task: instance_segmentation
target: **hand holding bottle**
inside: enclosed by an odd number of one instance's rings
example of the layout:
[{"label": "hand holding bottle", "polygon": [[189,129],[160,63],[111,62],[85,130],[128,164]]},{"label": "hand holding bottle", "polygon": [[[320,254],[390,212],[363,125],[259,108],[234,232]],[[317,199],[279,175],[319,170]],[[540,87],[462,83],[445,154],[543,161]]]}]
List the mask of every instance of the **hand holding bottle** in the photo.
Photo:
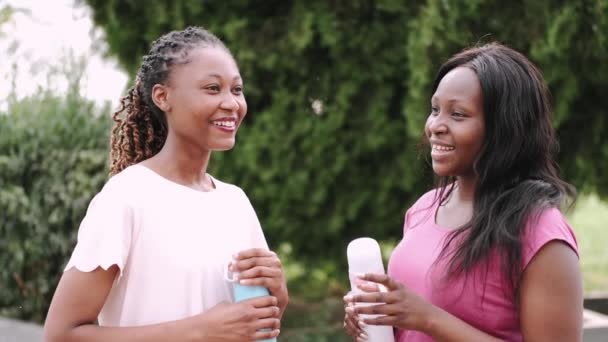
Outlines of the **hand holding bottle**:
[{"label": "hand holding bottle", "polygon": [[193,330],[194,341],[240,342],[241,341],[268,340],[276,338],[280,332],[280,326],[279,311],[276,298],[272,296],[265,296],[242,301],[238,303],[231,303],[223,302],[218,304],[205,313],[193,317],[189,319]]},{"label": "hand holding bottle", "polygon": [[288,299],[288,292],[281,262],[276,253],[262,248],[254,248],[239,252],[233,257],[234,259],[230,266],[230,271],[238,273],[238,281],[240,285],[257,286],[261,286],[267,288],[272,296],[277,298],[281,317],[287,305]]},{"label": "hand holding bottle", "polygon": [[[357,286],[364,293],[355,293],[345,296],[345,303],[367,303],[373,305],[361,306],[355,306],[352,312],[356,315],[379,315],[371,318],[362,318],[362,323],[369,325],[383,325],[396,327],[406,330],[412,330],[425,331],[431,317],[438,314],[438,308],[428,302],[400,283],[383,274],[364,274],[359,276],[361,283]],[[379,291],[381,284],[387,291]]]}]

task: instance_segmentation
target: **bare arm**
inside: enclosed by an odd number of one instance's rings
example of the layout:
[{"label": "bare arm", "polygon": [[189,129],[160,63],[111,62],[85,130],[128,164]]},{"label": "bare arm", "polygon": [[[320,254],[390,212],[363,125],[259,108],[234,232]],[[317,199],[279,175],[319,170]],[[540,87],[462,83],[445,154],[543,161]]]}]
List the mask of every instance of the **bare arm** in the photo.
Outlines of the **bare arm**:
[{"label": "bare arm", "polygon": [[503,341],[484,332],[472,326],[455,316],[436,307],[437,313],[429,320],[429,324],[426,332],[437,341],[446,342],[464,342],[468,341],[493,342]]},{"label": "bare arm", "polygon": [[583,297],[582,282],[579,261],[575,252],[563,242],[553,240],[543,247],[534,257],[524,272],[521,284],[521,305],[520,314],[521,324],[524,340],[529,342],[546,341],[564,341],[573,342],[582,341]]},{"label": "bare arm", "polygon": [[[44,329],[44,339],[48,342],[66,342],[77,341],[81,342],[112,341],[118,342],[127,341],[135,342],[178,341],[240,341],[250,339],[265,339],[277,336],[280,322],[277,318],[279,311],[274,297],[257,298],[237,304],[221,303],[203,314],[176,321],[138,327],[101,327],[96,325],[95,321],[109,293],[118,271],[118,266],[113,266],[106,270],[99,268],[91,272],[83,272],[73,269],[65,272],[60,281],[50,307]],[[263,328],[272,328],[271,332],[256,332]]]},{"label": "bare arm", "polygon": [[[522,333],[525,341],[530,342],[558,341],[578,342],[582,341],[582,311],[583,307],[582,284],[578,259],[574,251],[563,242],[553,241],[544,246],[534,257],[524,272],[520,289],[520,318]],[[455,316],[427,302],[399,283],[384,275],[365,274],[361,279],[383,284],[389,292],[378,292],[376,285],[361,285],[360,289],[372,293],[345,296],[346,304],[357,302],[386,303],[367,307],[355,307],[350,315],[367,314],[376,314],[385,315],[375,318],[367,318],[362,321],[367,324],[389,325],[411,330],[419,330],[439,341],[446,342],[466,342],[470,341],[495,342],[500,340],[472,326]],[[353,334],[358,334],[360,329],[351,329]]]},{"label": "bare arm", "polygon": [[115,265],[106,270],[99,268],[91,272],[83,272],[73,269],[65,272],[59,283],[51,304],[44,328],[45,341],[114,341],[118,342],[126,341],[188,341],[193,339],[185,334],[193,329],[186,326],[190,322],[180,321],[143,327],[131,328],[103,328],[96,325],[95,321],[108,295],[119,268]]}]

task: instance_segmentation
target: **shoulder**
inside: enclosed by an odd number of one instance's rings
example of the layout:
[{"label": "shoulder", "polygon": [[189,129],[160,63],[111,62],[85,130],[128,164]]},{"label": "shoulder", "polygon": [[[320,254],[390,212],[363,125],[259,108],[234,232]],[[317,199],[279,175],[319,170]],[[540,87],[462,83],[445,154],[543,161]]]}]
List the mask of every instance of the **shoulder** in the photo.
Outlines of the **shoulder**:
[{"label": "shoulder", "polygon": [[524,233],[525,241],[527,243],[534,243],[535,241],[549,239],[564,239],[576,244],[576,239],[574,231],[561,211],[557,208],[551,207],[542,210],[531,216],[527,223]]},{"label": "shoulder", "polygon": [[432,205],[436,198],[439,189],[432,189],[424,194],[416,201],[412,207],[414,207],[418,208]]},{"label": "shoulder", "polygon": [[137,165],[133,165],[126,168],[120,172],[110,177],[104,186],[103,190],[112,191],[118,191],[121,189],[132,190],[135,188],[139,187],[143,184],[150,184],[147,181],[148,177],[147,173],[152,171],[147,170],[145,167]]},{"label": "shoulder", "polygon": [[213,181],[216,187],[217,194],[224,201],[229,201],[234,212],[239,212],[248,218],[258,222],[257,215],[253,206],[249,198],[243,189],[236,185],[221,181],[209,175]]},{"label": "shoulder", "polygon": [[144,167],[133,165],[110,177],[101,189],[92,200],[92,204],[96,202],[106,202],[111,201],[115,203],[120,203],[124,204],[137,202],[137,195],[149,193],[152,191],[153,184],[149,180],[148,176]]},{"label": "shoulder", "polygon": [[222,181],[216,178],[211,175],[209,175],[215,185],[217,192],[223,197],[229,197],[235,204],[239,204],[248,206],[252,206],[251,205],[250,201],[244,190],[237,185]]},{"label": "shoulder", "polygon": [[434,215],[428,215],[434,211],[430,210],[435,207],[435,203],[438,189],[434,189],[427,192],[420,197],[407,211],[405,215],[405,225],[404,229],[413,228]]},{"label": "shoulder", "polygon": [[408,209],[407,214],[413,215],[421,211],[425,211],[429,209],[434,206],[436,199],[438,189],[434,189],[429,191],[424,194]]},{"label": "shoulder", "polygon": [[558,241],[562,242],[568,246],[578,255],[578,243],[574,231],[561,211],[558,208],[552,207],[541,210],[530,217],[525,228],[522,243],[522,247],[524,266],[528,264],[533,257],[548,243],[554,241]]},{"label": "shoulder", "polygon": [[211,177],[211,178],[216,188],[216,190],[232,195],[242,197],[242,196],[246,197],[246,195],[244,191],[238,186],[218,179],[211,175],[208,176]]}]

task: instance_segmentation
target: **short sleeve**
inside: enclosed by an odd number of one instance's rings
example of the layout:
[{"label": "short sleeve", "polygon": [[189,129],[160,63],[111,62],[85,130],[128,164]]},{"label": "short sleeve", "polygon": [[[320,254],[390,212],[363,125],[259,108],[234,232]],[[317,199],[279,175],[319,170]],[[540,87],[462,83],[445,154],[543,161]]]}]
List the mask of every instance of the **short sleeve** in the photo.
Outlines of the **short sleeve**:
[{"label": "short sleeve", "polygon": [[548,243],[552,241],[561,241],[571,248],[578,255],[578,246],[575,234],[563,215],[557,208],[550,208],[543,211],[536,219],[529,222],[526,228],[524,239],[522,244],[523,268],[525,268],[536,254]]},{"label": "short sleeve", "polygon": [[64,271],[74,268],[84,272],[89,272],[101,267],[106,270],[113,265],[117,265],[120,269],[121,276],[129,254],[134,221],[132,208],[126,202],[125,197],[118,188],[106,185],[102,191],[96,195],[90,203],[85,216],[81,223],[78,231],[77,244]]}]

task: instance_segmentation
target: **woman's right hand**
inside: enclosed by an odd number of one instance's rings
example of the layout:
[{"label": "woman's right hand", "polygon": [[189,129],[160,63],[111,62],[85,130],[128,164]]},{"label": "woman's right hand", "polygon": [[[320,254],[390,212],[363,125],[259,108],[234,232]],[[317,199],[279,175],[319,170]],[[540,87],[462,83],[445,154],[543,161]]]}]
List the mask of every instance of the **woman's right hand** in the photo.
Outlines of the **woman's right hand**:
[{"label": "woman's right hand", "polygon": [[346,333],[353,338],[353,341],[361,342],[367,340],[367,336],[363,329],[363,323],[359,321],[358,315],[354,311],[354,306],[352,302],[344,301],[345,315],[344,320],[343,327]]},{"label": "woman's right hand", "polygon": [[[210,341],[217,342],[250,341],[276,338],[280,332],[280,312],[276,298],[272,296],[265,296],[246,300],[236,303],[232,303],[222,302],[213,307],[203,314],[193,317],[196,337],[195,341],[206,342]],[[268,329],[265,331],[260,331],[260,329]]]}]

